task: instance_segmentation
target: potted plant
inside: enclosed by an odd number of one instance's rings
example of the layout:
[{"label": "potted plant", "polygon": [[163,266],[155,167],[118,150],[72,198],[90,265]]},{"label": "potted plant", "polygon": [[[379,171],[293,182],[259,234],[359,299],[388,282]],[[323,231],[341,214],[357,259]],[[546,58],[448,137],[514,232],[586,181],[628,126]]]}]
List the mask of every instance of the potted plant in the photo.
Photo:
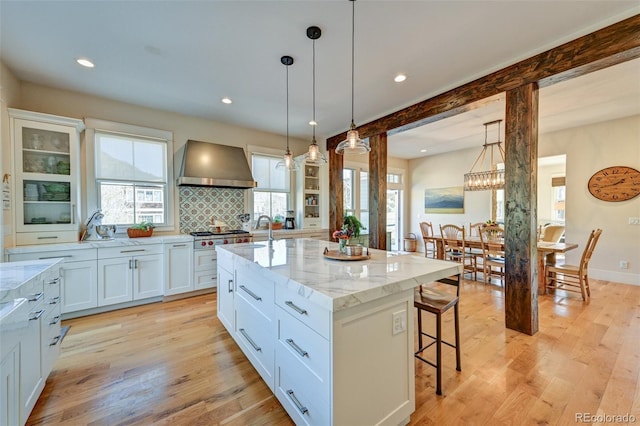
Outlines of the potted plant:
[{"label": "potted plant", "polygon": [[127,233],[130,239],[131,238],[146,237],[150,237],[153,232],[153,228],[155,228],[154,224],[150,222],[142,221],[141,223],[133,225],[127,229]]},{"label": "potted plant", "polygon": [[282,215],[275,215],[273,221],[272,226],[272,230],[279,230],[283,228],[283,224],[284,218]]},{"label": "potted plant", "polygon": [[340,252],[345,252],[345,247],[349,242],[350,237],[359,237],[361,229],[366,229],[358,219],[356,216],[350,215],[345,215],[343,221],[343,225],[340,230],[336,230],[333,234],[333,238],[338,239]]}]

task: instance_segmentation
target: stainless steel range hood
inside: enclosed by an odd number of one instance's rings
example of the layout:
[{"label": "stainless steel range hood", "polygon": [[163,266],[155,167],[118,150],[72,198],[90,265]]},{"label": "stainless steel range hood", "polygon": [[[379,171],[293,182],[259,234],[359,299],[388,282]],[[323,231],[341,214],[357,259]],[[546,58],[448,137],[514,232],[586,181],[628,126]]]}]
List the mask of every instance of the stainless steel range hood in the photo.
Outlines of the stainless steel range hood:
[{"label": "stainless steel range hood", "polygon": [[243,148],[191,140],[187,140],[180,174],[177,180],[177,186],[203,186],[252,189],[257,186],[257,182],[253,179]]}]

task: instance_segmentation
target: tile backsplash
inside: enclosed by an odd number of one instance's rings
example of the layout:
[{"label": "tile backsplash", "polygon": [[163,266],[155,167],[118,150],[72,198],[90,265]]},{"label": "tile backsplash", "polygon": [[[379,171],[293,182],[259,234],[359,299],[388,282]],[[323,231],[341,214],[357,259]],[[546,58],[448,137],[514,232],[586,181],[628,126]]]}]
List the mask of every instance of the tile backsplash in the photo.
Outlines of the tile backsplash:
[{"label": "tile backsplash", "polygon": [[183,186],[179,188],[179,215],[180,233],[187,233],[195,231],[207,231],[211,217],[215,217],[216,220],[221,221],[227,224],[229,229],[241,229],[241,223],[237,216],[245,211],[245,189],[225,188],[199,187]]}]

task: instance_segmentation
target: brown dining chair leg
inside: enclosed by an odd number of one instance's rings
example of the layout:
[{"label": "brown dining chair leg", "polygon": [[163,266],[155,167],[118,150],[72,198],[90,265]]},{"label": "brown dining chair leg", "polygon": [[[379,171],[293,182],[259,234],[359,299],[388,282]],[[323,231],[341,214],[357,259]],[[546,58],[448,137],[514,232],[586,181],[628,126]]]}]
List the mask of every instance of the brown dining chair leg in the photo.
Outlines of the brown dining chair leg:
[{"label": "brown dining chair leg", "polygon": [[442,395],[441,387],[442,383],[442,366],[441,353],[442,339],[441,341],[442,332],[441,315],[437,314],[436,317],[436,337],[437,335],[436,344],[436,370],[437,374],[436,395]]},{"label": "brown dining chair leg", "polygon": [[455,333],[456,351],[456,370],[461,372],[461,364],[460,345],[460,341],[459,318],[459,303],[454,306]]},{"label": "brown dining chair leg", "polygon": [[418,323],[418,331],[419,343],[418,347],[421,348],[423,347],[422,340],[423,342],[422,335],[422,318],[421,309],[418,309],[418,319],[417,317]]}]

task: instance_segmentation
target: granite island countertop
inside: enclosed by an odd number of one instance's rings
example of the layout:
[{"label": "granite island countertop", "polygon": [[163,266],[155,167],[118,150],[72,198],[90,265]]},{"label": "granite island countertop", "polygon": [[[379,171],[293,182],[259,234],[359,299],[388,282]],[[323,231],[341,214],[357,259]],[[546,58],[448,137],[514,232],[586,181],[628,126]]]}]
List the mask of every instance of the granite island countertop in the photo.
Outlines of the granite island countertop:
[{"label": "granite island countertop", "polygon": [[271,248],[266,242],[234,244],[215,247],[219,251],[226,251],[235,255],[234,260],[236,267],[254,264],[271,271],[270,277],[279,283],[333,312],[341,310],[413,288],[425,283],[463,272],[459,263],[426,258],[420,254],[369,249],[370,258],[365,260],[345,261],[329,259],[323,255],[323,249],[338,250],[338,243],[304,238],[300,239],[275,240]]}]

